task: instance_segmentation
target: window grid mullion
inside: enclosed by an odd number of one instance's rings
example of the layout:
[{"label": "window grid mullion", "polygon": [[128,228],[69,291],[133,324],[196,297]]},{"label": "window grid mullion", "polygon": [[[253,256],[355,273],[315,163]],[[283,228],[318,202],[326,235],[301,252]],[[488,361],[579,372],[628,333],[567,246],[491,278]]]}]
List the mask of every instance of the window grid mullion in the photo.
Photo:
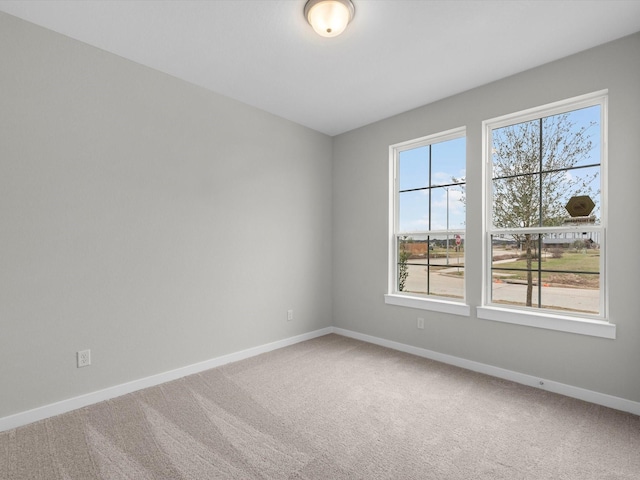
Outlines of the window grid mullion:
[{"label": "window grid mullion", "polygon": [[[428,225],[429,231],[431,231],[432,225],[432,179],[432,145],[430,144],[428,148],[428,183],[429,187],[428,204]],[[427,237],[427,250],[426,261],[427,259],[426,268],[427,272],[426,279],[426,290],[427,296],[431,294],[430,282],[431,272],[431,265],[429,251],[430,241],[431,237],[429,234]]]},{"label": "window grid mullion", "polygon": [[[602,163],[591,163],[593,164],[578,165],[570,167],[553,169],[549,169],[541,171],[541,173],[546,174],[554,173],[565,172],[572,170],[585,169],[587,168],[600,167]],[[530,176],[532,173],[517,173],[515,174],[492,177],[492,180],[502,180],[521,177]],[[455,183],[451,185],[456,185]]]},{"label": "window grid mullion", "polygon": [[[543,227],[543,176],[542,172],[543,168],[543,121],[541,117],[539,121],[539,190],[538,194],[539,206],[539,213],[538,226]],[[538,251],[538,270],[537,274],[538,278],[538,308],[541,308],[542,304],[542,290],[540,287],[542,284],[542,273],[541,269],[542,263],[542,236],[538,235]]]}]

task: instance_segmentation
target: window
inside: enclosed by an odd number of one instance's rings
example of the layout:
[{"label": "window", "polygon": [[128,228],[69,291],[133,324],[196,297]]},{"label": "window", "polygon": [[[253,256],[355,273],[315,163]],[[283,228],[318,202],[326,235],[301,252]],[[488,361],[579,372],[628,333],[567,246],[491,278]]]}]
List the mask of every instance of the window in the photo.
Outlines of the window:
[{"label": "window", "polygon": [[[466,149],[465,130],[461,128],[435,135],[391,146],[390,155],[392,185],[390,243],[389,293],[385,300],[390,303],[463,314],[468,314],[468,308],[465,304],[461,310],[450,304],[462,304],[465,296],[464,280],[465,212],[465,198],[464,194],[466,161]],[[440,301],[436,305],[425,300]]]},{"label": "window", "polygon": [[485,304],[510,309],[597,320],[606,320],[605,230],[606,224],[605,174],[606,160],[606,93],[596,94],[485,122],[486,212]]}]

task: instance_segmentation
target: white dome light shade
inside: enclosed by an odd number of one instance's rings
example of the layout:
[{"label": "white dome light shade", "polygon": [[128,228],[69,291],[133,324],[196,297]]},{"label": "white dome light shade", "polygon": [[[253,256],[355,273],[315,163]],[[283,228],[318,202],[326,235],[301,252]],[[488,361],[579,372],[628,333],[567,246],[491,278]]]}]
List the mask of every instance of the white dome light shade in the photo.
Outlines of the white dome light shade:
[{"label": "white dome light shade", "polygon": [[352,19],[355,11],[353,4],[350,0],[309,0],[305,6],[304,13],[309,23],[318,34],[325,37],[333,37],[341,34]]}]

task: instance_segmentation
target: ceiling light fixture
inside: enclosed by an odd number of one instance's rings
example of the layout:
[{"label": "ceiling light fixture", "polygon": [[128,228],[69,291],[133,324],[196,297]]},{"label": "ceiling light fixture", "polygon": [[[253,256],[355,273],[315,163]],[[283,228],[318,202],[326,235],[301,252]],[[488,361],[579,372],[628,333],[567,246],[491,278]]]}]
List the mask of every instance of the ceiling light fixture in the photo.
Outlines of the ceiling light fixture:
[{"label": "ceiling light fixture", "polygon": [[353,19],[355,12],[355,8],[351,0],[308,0],[304,8],[304,15],[309,23],[318,34],[325,37],[333,37],[342,33],[348,24]]}]

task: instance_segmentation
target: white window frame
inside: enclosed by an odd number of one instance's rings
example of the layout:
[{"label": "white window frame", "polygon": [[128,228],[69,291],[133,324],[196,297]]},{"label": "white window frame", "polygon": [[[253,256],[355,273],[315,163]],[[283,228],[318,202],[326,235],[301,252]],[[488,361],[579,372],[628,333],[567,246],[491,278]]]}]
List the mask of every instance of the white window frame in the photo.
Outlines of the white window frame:
[{"label": "white window frame", "polygon": [[[482,319],[614,339],[616,335],[616,326],[609,322],[608,303],[608,286],[606,266],[607,262],[606,234],[608,217],[607,178],[608,124],[608,92],[605,90],[585,95],[484,121],[482,125],[483,133],[483,197],[485,201],[483,207],[483,279],[482,306],[477,308],[477,317]],[[573,313],[566,314],[551,310],[535,309],[530,307],[506,306],[491,303],[492,262],[491,235],[510,232],[510,230],[493,228],[491,215],[492,211],[492,153],[492,131],[499,128],[596,105],[601,105],[600,181],[601,185],[601,220],[599,226],[576,226],[575,231],[596,230],[601,232],[600,281],[600,314],[592,315]],[[533,228],[531,233],[542,233],[556,230],[553,228]]]},{"label": "white window frame", "polygon": [[[399,201],[398,197],[399,167],[399,156],[401,152],[433,144],[466,137],[466,127],[459,127],[439,133],[395,144],[389,147],[389,218],[388,257],[389,261],[388,268],[388,289],[384,297],[387,304],[440,312],[464,316],[470,316],[470,308],[466,301],[466,286],[467,276],[465,271],[465,286],[463,294],[464,298],[459,300],[444,299],[444,297],[430,296],[426,297],[402,293],[397,291],[398,280],[397,275],[397,249],[396,245],[399,226]],[[446,234],[446,231],[431,231],[430,233]],[[424,232],[415,232],[415,234],[424,234]],[[464,238],[466,238],[466,231],[464,231]],[[460,231],[460,229],[453,229],[451,230]]]}]

